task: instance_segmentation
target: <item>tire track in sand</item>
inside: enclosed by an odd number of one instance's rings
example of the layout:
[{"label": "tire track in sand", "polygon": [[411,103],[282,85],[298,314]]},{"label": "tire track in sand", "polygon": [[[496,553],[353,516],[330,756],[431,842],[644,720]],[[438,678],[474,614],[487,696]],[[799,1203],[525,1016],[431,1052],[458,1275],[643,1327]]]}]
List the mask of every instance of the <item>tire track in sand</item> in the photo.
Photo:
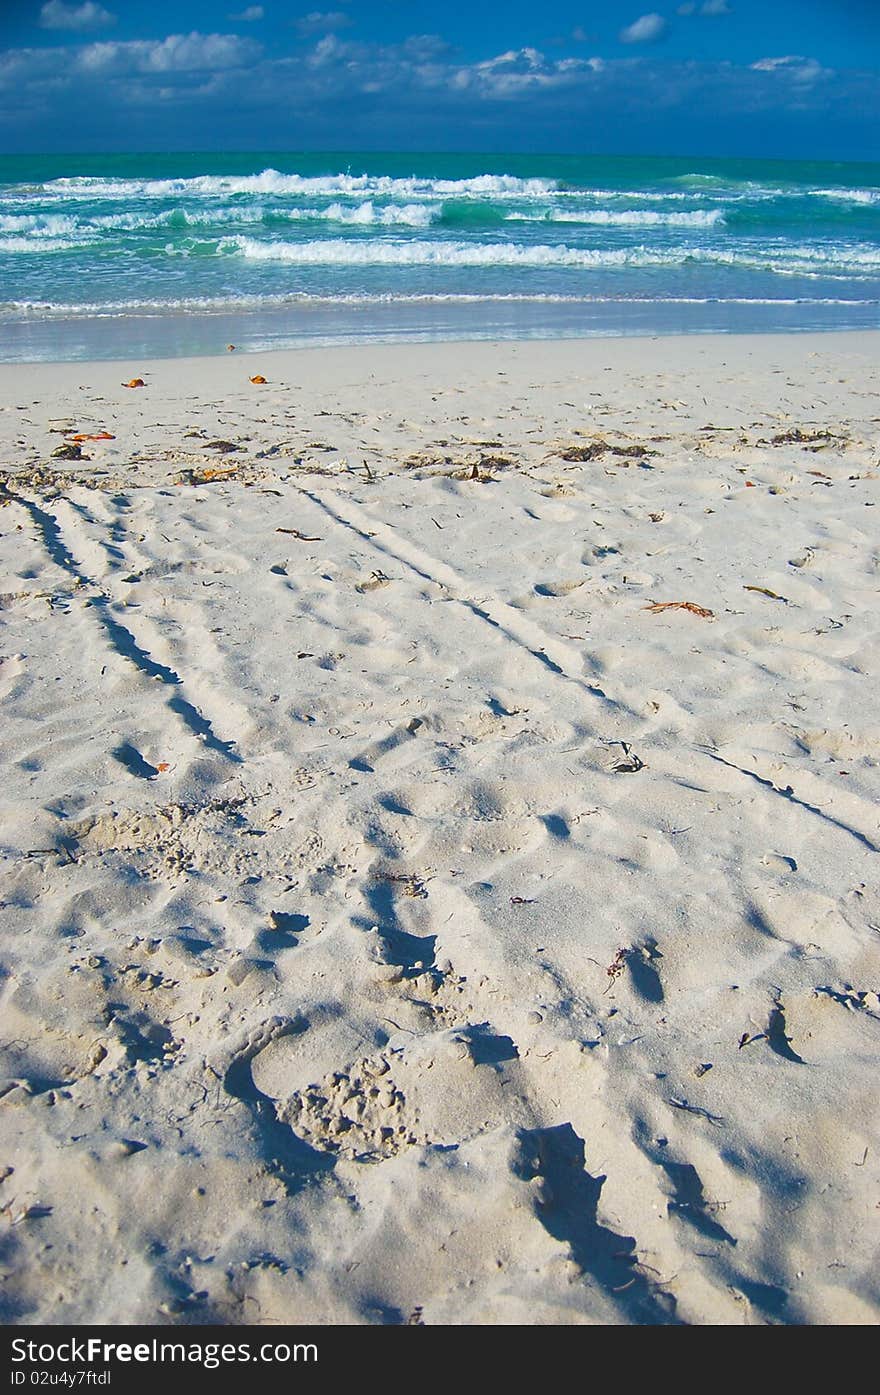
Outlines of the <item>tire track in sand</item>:
[{"label": "tire track in sand", "polygon": [[567,645],[554,638],[549,641],[540,626],[528,620],[512,606],[496,597],[481,602],[459,593],[462,587],[462,578],[452,567],[429,554],[424,548],[403,538],[391,526],[367,517],[359,506],[347,501],[344,509],[337,497],[333,504],[314,491],[297,484],[297,489],[337,525],[351,531],[375,551],[405,567],[422,579],[440,587],[448,593],[448,600],[460,607],[484,625],[488,625],[498,636],[519,648],[555,678],[575,686],[605,713],[610,710],[641,720],[641,712],[619,697],[612,697],[596,684],[588,682],[571,671],[580,663],[580,657]]},{"label": "tire track in sand", "polygon": [[[23,494],[15,493],[14,499],[26,512],[35,526],[38,536],[50,560],[71,578],[78,588],[84,582],[96,591],[89,607],[112,650],[135,667],[141,674],[171,688],[182,688],[184,680],[173,668],[156,660],[138,641],[132,633],[111,611],[112,599],[101,586],[84,572],[65,541],[59,521],[54,513]],[[166,697],[166,705],[193,735],[208,749],[234,764],[241,763],[242,758],[234,749],[234,742],[221,740],[217,735],[210,720],[180,692]]]}]

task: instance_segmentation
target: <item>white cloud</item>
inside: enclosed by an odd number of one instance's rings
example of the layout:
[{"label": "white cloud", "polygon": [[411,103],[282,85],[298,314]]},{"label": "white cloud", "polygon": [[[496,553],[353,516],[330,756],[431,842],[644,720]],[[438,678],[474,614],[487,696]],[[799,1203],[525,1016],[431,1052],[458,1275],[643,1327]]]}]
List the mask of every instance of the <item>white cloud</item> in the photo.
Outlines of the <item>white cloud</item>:
[{"label": "white cloud", "polygon": [[650,13],[640,17],[633,23],[620,32],[619,37],[622,42],[627,44],[645,42],[650,42],[662,36],[667,28],[667,21],[660,15],[656,13]]},{"label": "white cloud", "polygon": [[686,2],[679,5],[676,12],[680,16],[688,17],[697,14],[705,16],[715,16],[728,15],[732,12],[726,0],[704,0],[700,5],[694,0],[686,0]]},{"label": "white cloud", "polygon": [[831,70],[825,70],[817,60],[795,55],[761,59],[750,65],[753,71],[780,74],[801,82],[810,82]]},{"label": "white cloud", "polygon": [[328,34],[318,41],[308,60],[312,66],[322,66],[340,57],[345,47],[335,36]]},{"label": "white cloud", "polygon": [[262,47],[253,40],[230,35],[192,33],[188,35],[171,35],[163,40],[143,40],[124,42],[96,42],[79,50],[74,61],[75,68],[83,72],[104,72],[116,77],[129,73],[143,74],[225,70],[246,65],[256,60],[262,52]]},{"label": "white cloud", "polygon": [[307,49],[280,55],[247,35],[191,33],[150,41],[99,41],[0,51],[0,125],[42,131],[48,119],[103,132],[118,118],[139,142],[148,134],[192,129],[202,134],[225,130],[231,109],[249,132],[276,128],[287,140],[306,130],[315,142],[340,140],[340,110],[352,114],[378,139],[387,140],[389,129],[455,129],[443,124],[464,119],[481,131],[502,130],[512,107],[518,120],[550,134],[558,121],[580,130],[622,111],[629,121],[690,120],[694,111],[709,110],[753,122],[781,111],[833,116],[859,110],[862,121],[873,120],[880,98],[876,74],[865,71],[842,74],[840,83],[812,57],[764,57],[750,67],[731,63],[659,62],[645,48],[614,59],[548,56],[533,47],[511,48],[468,61],[437,36],[415,35],[397,45],[350,41],[330,33],[314,38]]},{"label": "white cloud", "polygon": [[240,12],[228,15],[228,19],[233,22],[243,22],[247,23],[259,21],[264,18],[265,12],[264,7],[260,5],[252,5]]},{"label": "white cloud", "polygon": [[296,28],[301,35],[306,36],[317,34],[326,34],[336,30],[349,27],[352,22],[350,18],[346,13],[337,11],[329,12],[314,11],[307,14],[295,22]]},{"label": "white cloud", "polygon": [[565,58],[555,61],[548,60],[543,53],[531,47],[521,49],[510,50],[485,60],[453,70],[450,81],[456,90],[470,90],[484,99],[507,100],[526,93],[576,87],[603,68],[602,59]]},{"label": "white cloud", "polygon": [[47,0],[40,11],[39,24],[45,29],[68,30],[80,32],[109,26],[116,23],[116,17],[93,0],[87,0],[80,5],[64,3],[64,0]]},{"label": "white cloud", "polygon": [[401,51],[406,57],[419,61],[430,59],[436,59],[450,51],[450,46],[447,41],[436,35],[426,34],[409,36],[401,46]]}]

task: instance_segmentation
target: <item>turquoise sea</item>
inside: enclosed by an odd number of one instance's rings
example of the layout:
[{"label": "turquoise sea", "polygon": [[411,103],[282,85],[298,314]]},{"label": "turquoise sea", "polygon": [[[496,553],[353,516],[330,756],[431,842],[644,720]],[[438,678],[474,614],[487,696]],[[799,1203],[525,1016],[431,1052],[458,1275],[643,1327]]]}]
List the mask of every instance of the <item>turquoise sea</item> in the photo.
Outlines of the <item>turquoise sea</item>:
[{"label": "turquoise sea", "polygon": [[222,352],[229,341],[244,349],[376,339],[490,338],[874,328],[880,325],[880,164],[602,157],[235,153],[229,154],[0,157],[0,360],[13,361],[159,356]]}]

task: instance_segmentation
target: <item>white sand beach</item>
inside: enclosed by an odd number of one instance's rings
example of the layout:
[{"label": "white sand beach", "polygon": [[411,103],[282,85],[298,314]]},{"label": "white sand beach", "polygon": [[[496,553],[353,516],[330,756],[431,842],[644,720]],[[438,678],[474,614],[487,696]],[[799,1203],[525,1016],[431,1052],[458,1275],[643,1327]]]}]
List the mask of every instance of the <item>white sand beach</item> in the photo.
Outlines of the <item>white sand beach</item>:
[{"label": "white sand beach", "polygon": [[878,1318],[880,979],[880,618],[880,333],[365,346],[180,360],[0,366],[2,909],[2,1318],[19,1323],[875,1323]]}]

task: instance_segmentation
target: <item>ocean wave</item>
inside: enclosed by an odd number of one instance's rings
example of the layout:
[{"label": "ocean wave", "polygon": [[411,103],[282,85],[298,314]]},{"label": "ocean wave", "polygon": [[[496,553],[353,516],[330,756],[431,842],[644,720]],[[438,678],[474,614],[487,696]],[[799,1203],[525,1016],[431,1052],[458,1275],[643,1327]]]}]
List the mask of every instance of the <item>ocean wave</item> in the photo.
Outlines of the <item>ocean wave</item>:
[{"label": "ocean wave", "polygon": [[277,310],[287,307],[381,306],[432,304],[464,305],[503,304],[588,305],[716,305],[817,306],[880,306],[880,300],[831,297],[782,297],[654,295],[585,295],[542,293],[357,293],[332,295],[302,292],[268,294],[130,299],[78,302],[51,302],[28,300],[0,301],[0,316],[63,318],[178,314],[224,314],[245,311]]},{"label": "ocean wave", "polygon": [[425,176],[397,176],[341,172],[318,175],[285,174],[271,168],[250,175],[200,175],[172,178],[125,178],[110,176],[70,176],[35,184],[7,186],[1,192],[5,203],[26,204],[39,200],[57,202],[183,199],[204,199],[262,197],[284,200],[303,197],[415,200],[456,198],[517,200],[551,197],[562,202],[577,198],[600,204],[607,202],[650,203],[662,207],[685,201],[700,204],[708,200],[719,203],[799,199],[809,195],[843,203],[880,204],[880,188],[789,184],[694,173],[669,179],[656,188],[613,188],[572,184],[552,178],[483,174],[453,179]]},{"label": "ocean wave", "polygon": [[151,215],[124,214],[96,216],[85,220],[85,226],[136,231],[167,227],[209,227],[227,224],[290,223],[319,221],[354,226],[408,226],[416,228],[428,227],[438,216],[440,205],[433,207],[422,204],[412,204],[380,206],[370,200],[348,205],[335,202],[323,207],[280,208],[269,205],[243,206],[239,204],[220,208],[185,209],[178,208]]},{"label": "ocean wave", "polygon": [[576,211],[554,208],[543,203],[533,210],[510,212],[488,201],[384,204],[366,200],[347,204],[335,201],[324,206],[281,208],[266,205],[192,209],[175,208],[153,213],[79,214],[32,214],[0,215],[0,233],[26,233],[37,238],[103,234],[109,232],[147,232],[160,229],[308,223],[319,222],[349,227],[396,227],[427,228],[438,223],[445,226],[477,228],[511,221],[583,224],[607,227],[711,227],[724,223],[723,211],[664,212],[637,210],[617,211],[600,209]]},{"label": "ocean wave", "polygon": [[839,202],[872,206],[880,206],[880,189],[862,188],[814,188],[807,191],[809,195]]},{"label": "ocean wave", "polygon": [[673,252],[656,251],[644,247],[629,249],[584,249],[542,244],[532,246],[515,243],[470,243],[461,241],[325,240],[297,243],[281,241],[263,242],[243,236],[222,238],[217,245],[218,253],[237,254],[249,260],[297,264],[473,267],[480,266],[533,266],[594,267],[624,265],[665,265],[677,255]]},{"label": "ocean wave", "polygon": [[[792,242],[780,237],[695,241],[634,242],[629,245],[572,245],[574,241],[518,241],[489,237],[419,237],[417,232],[445,226],[477,233],[479,225],[455,213],[446,225],[447,208],[421,204],[381,206],[367,200],[350,207],[332,204],[326,208],[306,207],[279,219],[270,210],[250,209],[243,221],[250,227],[265,226],[265,238],[234,230],[234,210],[215,210],[216,217],[191,216],[182,210],[167,210],[150,218],[127,212],[92,219],[35,215],[35,223],[22,222],[15,216],[0,221],[0,254],[10,258],[44,256],[80,250],[127,257],[144,250],[152,258],[207,258],[237,256],[254,263],[343,267],[532,268],[593,269],[681,267],[689,263],[837,280],[875,278],[880,272],[880,245],[864,241]],[[635,217],[634,213],[601,211],[601,219],[582,214],[561,221],[595,223],[611,229],[665,227],[674,215]],[[297,240],[271,235],[279,224],[323,222],[346,229],[338,235]],[[178,234],[138,246],[103,236],[108,230],[145,230]],[[707,210],[703,220],[684,214],[671,226],[687,229],[724,227],[718,210]],[[509,213],[500,216],[501,225],[553,225],[555,218],[512,217]],[[415,230],[413,237],[381,235],[395,228]]]},{"label": "ocean wave", "polygon": [[42,255],[80,249],[88,243],[81,238],[53,236],[48,234],[36,236],[32,231],[29,235],[0,237],[0,255]]},{"label": "ocean wave", "polygon": [[550,208],[539,212],[515,212],[506,214],[505,221],[541,221],[615,227],[714,227],[724,223],[725,215],[722,209],[699,210],[680,212],[665,212],[650,210],[625,210],[585,209],[576,211]]},{"label": "ocean wave", "polygon": [[[351,207],[336,202],[325,208],[307,207],[286,212],[282,216],[285,221],[324,221],[356,226],[380,225],[385,226],[406,226],[418,228],[425,228],[438,218],[440,209],[422,204],[414,204],[377,206],[371,199]],[[278,216],[273,212],[270,216]]]},{"label": "ocean wave", "polygon": [[78,230],[80,224],[76,218],[63,214],[50,215],[46,214],[0,215],[0,233],[17,234],[29,234],[33,237],[60,237]]},{"label": "ocean wave", "polygon": [[67,177],[47,182],[40,191],[46,195],[82,199],[135,199],[181,197],[226,197],[238,195],[358,195],[396,197],[424,196],[449,197],[462,195],[531,197],[549,194],[559,187],[555,180],[486,174],[451,180],[429,178],[339,174],[320,176],[305,176],[268,169],[258,174],[246,176],[224,176],[206,175],[172,179],[122,179],[82,176]]},{"label": "ocean wave", "polygon": [[314,207],[279,209],[266,206],[189,209],[174,208],[151,214],[131,213],[103,214],[34,214],[0,215],[0,232],[19,232],[39,236],[58,236],[70,233],[89,233],[109,231],[142,231],[178,227],[221,226],[227,224],[287,223],[321,221],[352,225],[369,225],[426,227],[439,217],[442,205],[413,204],[380,206],[370,200],[348,206],[335,202],[324,208]]},{"label": "ocean wave", "polygon": [[[786,247],[775,245],[766,249],[712,248],[685,245],[662,249],[641,245],[624,248],[575,248],[564,245],[497,242],[473,243],[459,241],[325,240],[297,243],[281,241],[263,242],[244,236],[222,237],[216,245],[217,253],[237,255],[253,261],[288,263],[294,265],[368,265],[470,267],[555,267],[570,268],[661,267],[695,262],[768,270],[783,274],[820,275],[845,278],[880,271],[880,247],[822,248],[806,245]],[[208,251],[208,244],[202,243],[199,250]]]}]

